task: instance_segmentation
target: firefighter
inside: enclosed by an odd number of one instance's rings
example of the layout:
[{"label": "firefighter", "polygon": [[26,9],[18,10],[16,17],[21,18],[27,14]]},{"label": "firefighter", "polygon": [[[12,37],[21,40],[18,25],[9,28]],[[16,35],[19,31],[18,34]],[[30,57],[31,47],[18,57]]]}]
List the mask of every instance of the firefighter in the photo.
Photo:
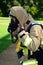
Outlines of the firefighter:
[{"label": "firefighter", "polygon": [[[38,49],[40,45],[40,41],[43,40],[43,34],[41,25],[34,21],[36,20],[32,19],[32,17],[26,13],[28,12],[24,11],[26,10],[24,9],[20,6],[15,6],[11,8],[10,12],[10,16],[16,17],[22,27],[23,25],[25,29],[29,34],[33,41],[32,42],[29,47],[29,49],[30,49],[34,52]],[[29,27],[31,27],[30,31],[29,32]],[[31,26],[31,24],[32,24],[32,25]],[[16,31],[16,33],[17,33],[17,32]],[[14,32],[14,34],[15,34],[15,33]],[[42,34],[41,35],[41,33],[42,33]]]},{"label": "firefighter", "polygon": [[[39,48],[39,45],[41,48],[42,46],[40,46],[42,43],[43,42],[43,32],[42,32],[42,29],[43,28],[42,25],[36,22],[35,21],[31,16],[30,14],[28,15],[24,8],[21,7],[21,6],[15,6],[11,8],[10,13],[9,15],[11,16],[11,21],[13,22],[13,21],[15,21],[14,24],[12,24],[10,29],[10,24],[8,28],[10,30],[10,32],[12,32],[12,36],[18,35],[19,38],[21,43],[22,42],[22,45],[24,45],[25,47],[32,51],[32,52],[36,52],[38,49]],[[23,32],[19,34],[18,32],[20,31],[21,32],[20,29],[22,29],[23,28],[23,30],[22,30]],[[32,40],[29,42],[29,41],[27,42],[27,40]],[[18,28],[20,28],[19,31],[18,31]],[[14,25],[14,29],[12,27]],[[19,27],[19,24],[20,24],[20,27]],[[17,21],[17,23],[16,22]],[[15,24],[17,24],[15,25]],[[23,27],[21,28],[21,27]],[[13,31],[12,30],[13,29]],[[26,30],[24,31],[24,30]],[[27,33],[27,32],[29,32]],[[28,37],[26,38],[26,37]],[[24,41],[24,40],[26,40]],[[17,19],[17,20],[16,20]],[[12,29],[11,29],[12,28]],[[23,35],[22,34],[23,34]],[[22,36],[21,36],[22,35]],[[25,35],[25,36],[24,35]],[[23,37],[22,36],[23,36]],[[13,37],[14,38],[14,37]],[[21,38],[22,37],[22,38]],[[23,41],[22,40],[23,40]],[[26,42],[27,42],[27,43]],[[18,51],[17,52],[18,52]],[[23,52],[24,52],[24,51]]]}]

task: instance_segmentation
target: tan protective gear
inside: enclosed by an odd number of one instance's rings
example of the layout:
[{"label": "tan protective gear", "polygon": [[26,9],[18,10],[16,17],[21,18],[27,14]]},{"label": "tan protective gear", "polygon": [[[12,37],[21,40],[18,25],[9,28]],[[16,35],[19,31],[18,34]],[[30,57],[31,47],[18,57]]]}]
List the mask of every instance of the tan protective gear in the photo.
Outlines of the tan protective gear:
[{"label": "tan protective gear", "polygon": [[16,6],[12,7],[10,11],[10,15],[15,16],[17,18],[21,25],[25,24],[27,21],[27,20],[34,21],[34,20],[30,14],[28,15],[25,9],[20,6]]},{"label": "tan protective gear", "polygon": [[[30,31],[30,37],[32,38],[32,42],[29,47],[29,49],[33,51],[33,52],[37,51],[38,47],[39,49],[41,37],[43,40],[43,36],[42,29],[40,26],[36,25],[32,26],[32,27]],[[29,20],[30,20],[29,26],[31,23],[31,22],[35,21],[34,20],[30,14],[28,15],[26,11],[25,12],[25,8],[24,10],[21,6],[15,6],[11,8],[10,13],[12,15],[16,17],[20,23],[22,25],[26,24],[26,23],[28,19]],[[25,31],[26,30],[28,26],[26,25],[25,27]],[[17,33],[17,32],[16,31],[16,33]]]},{"label": "tan protective gear", "polygon": [[42,37],[43,39],[42,30],[41,26],[37,25],[36,25],[32,26],[32,27],[30,31],[30,36],[32,39],[33,40],[29,47],[29,49],[33,51],[33,52],[37,51],[40,45],[40,41]]},{"label": "tan protective gear", "polygon": [[[23,26],[26,27],[25,22],[26,24],[27,20],[30,20],[31,22],[34,21],[34,20],[30,14],[27,14],[26,10],[22,7],[20,6],[16,6],[12,7],[10,11],[10,15],[15,16],[17,18],[21,25],[25,25]],[[12,33],[13,36],[18,33],[17,29],[13,32]]]},{"label": "tan protective gear", "polygon": [[41,36],[42,34],[41,38],[41,42],[40,46],[43,50],[43,31],[42,29]]}]

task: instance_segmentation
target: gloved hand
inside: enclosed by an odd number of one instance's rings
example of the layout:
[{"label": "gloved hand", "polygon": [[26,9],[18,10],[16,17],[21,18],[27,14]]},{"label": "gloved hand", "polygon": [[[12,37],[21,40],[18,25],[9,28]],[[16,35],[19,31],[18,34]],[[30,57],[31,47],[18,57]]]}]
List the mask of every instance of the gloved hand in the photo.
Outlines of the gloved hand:
[{"label": "gloved hand", "polygon": [[17,34],[13,35],[11,33],[11,39],[13,43],[17,43],[15,42],[19,39],[18,38]]},{"label": "gloved hand", "polygon": [[26,47],[30,44],[32,40],[29,36],[29,33],[25,31],[23,25],[21,28],[19,25],[18,29],[19,33],[18,31],[18,39],[19,37],[21,41]]}]

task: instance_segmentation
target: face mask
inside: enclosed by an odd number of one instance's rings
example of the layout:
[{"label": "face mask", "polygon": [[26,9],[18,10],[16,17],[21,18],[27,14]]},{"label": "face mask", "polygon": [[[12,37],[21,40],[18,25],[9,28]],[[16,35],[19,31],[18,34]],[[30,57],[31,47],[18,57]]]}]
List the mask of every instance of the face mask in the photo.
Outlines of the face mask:
[{"label": "face mask", "polygon": [[11,27],[12,31],[15,31],[17,28],[19,23],[20,22],[16,19],[15,23],[13,19],[11,19]]}]

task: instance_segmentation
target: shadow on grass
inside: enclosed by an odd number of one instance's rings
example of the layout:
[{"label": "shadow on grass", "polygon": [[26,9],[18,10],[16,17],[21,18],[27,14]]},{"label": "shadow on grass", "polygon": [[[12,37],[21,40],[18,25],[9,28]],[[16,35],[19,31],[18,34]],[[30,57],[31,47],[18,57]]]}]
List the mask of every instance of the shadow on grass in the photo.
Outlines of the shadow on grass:
[{"label": "shadow on grass", "polygon": [[0,53],[5,50],[8,46],[12,44],[11,39],[9,34],[0,39]]}]

